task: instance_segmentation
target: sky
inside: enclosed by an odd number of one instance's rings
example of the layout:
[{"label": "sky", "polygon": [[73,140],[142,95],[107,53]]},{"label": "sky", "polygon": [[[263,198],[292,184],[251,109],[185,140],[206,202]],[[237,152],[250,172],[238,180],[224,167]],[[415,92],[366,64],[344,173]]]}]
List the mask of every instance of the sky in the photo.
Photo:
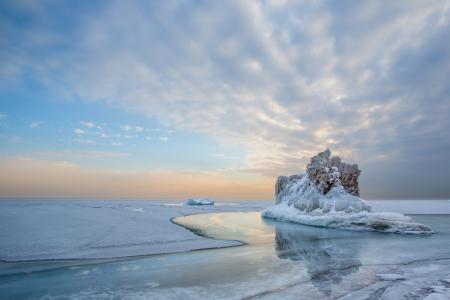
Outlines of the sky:
[{"label": "sky", "polygon": [[5,0],[0,2],[0,197],[52,197],[174,199],[209,196],[219,199],[273,199],[275,177],[303,172],[310,157],[328,147],[347,162],[358,163],[361,170],[361,197],[369,199],[450,199],[450,1],[271,1],[52,1]]}]

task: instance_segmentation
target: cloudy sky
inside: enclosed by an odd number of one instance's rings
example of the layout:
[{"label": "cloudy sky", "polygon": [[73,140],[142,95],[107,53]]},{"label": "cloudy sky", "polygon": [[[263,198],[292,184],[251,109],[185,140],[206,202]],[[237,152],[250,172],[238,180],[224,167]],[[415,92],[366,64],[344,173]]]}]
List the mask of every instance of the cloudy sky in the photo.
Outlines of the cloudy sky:
[{"label": "cloudy sky", "polygon": [[272,199],[275,176],[302,172],[310,156],[328,147],[349,162],[358,162],[362,171],[362,196],[366,198],[450,198],[450,1],[444,1],[169,1],[7,1],[0,3],[0,197],[100,197],[174,199],[207,195],[221,199]]}]

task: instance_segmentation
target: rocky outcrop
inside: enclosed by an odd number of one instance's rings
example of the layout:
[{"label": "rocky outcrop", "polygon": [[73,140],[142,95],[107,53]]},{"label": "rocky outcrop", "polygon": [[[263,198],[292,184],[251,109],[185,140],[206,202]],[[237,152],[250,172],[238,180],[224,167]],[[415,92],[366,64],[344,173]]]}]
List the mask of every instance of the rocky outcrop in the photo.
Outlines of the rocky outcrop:
[{"label": "rocky outcrop", "polygon": [[275,205],[266,209],[262,212],[262,217],[285,221],[300,223],[308,225],[356,230],[363,230],[387,232],[420,234],[432,232],[431,228],[425,225],[413,222],[410,217],[395,213],[384,213],[372,212],[369,204],[359,197],[359,188],[358,179],[361,172],[356,164],[346,164],[337,156],[331,156],[331,151],[328,149],[311,158],[310,162],[307,166],[305,174],[298,174],[290,176],[279,176],[275,186]]},{"label": "rocky outcrop", "polygon": [[341,158],[337,156],[331,156],[331,151],[327,148],[326,150],[311,158],[310,162],[307,166],[307,173],[309,177],[318,187],[319,191],[323,194],[327,194],[333,187],[342,185],[345,191],[354,196],[359,196],[359,189],[358,178],[361,173],[357,164],[349,164],[342,162]]},{"label": "rocky outcrop", "polygon": [[[310,212],[319,208],[322,212],[338,211],[353,212],[366,211],[370,211],[370,206],[364,201],[358,197],[359,193],[358,178],[361,172],[356,164],[349,164],[345,163],[337,156],[331,156],[331,151],[328,149],[311,158],[310,162],[307,166],[305,174],[298,174],[290,176],[282,176],[278,177],[275,187],[276,204],[285,203],[293,206],[301,211]],[[341,201],[335,201],[338,197]]]}]

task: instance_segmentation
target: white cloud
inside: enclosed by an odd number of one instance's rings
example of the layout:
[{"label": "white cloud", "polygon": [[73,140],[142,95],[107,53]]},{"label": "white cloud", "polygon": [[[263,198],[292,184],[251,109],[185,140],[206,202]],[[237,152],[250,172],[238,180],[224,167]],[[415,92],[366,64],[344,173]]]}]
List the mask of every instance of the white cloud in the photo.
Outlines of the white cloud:
[{"label": "white cloud", "polygon": [[80,136],[86,133],[85,131],[79,128],[75,128],[77,129],[74,129],[74,133],[79,136]]},{"label": "white cloud", "polygon": [[28,126],[33,129],[36,128],[37,128],[43,124],[43,122],[41,121],[37,121],[33,122]]},{"label": "white cloud", "polygon": [[98,133],[98,135],[102,138],[107,138],[110,136],[108,134],[102,133]]},{"label": "white cloud", "polygon": [[80,123],[86,127],[92,128],[96,126],[95,125],[93,122],[84,121],[80,121]]},{"label": "white cloud", "polygon": [[168,141],[168,137],[166,136],[161,136],[160,135],[159,140],[164,142]]},{"label": "white cloud", "polygon": [[84,126],[88,128],[95,128],[99,130],[102,130],[103,128],[102,126],[96,123],[89,121],[80,121],[80,123]]},{"label": "white cloud", "polygon": [[139,132],[143,132],[144,130],[144,128],[140,126],[134,126],[126,124],[122,125],[120,125],[120,127],[123,131],[139,133]]}]

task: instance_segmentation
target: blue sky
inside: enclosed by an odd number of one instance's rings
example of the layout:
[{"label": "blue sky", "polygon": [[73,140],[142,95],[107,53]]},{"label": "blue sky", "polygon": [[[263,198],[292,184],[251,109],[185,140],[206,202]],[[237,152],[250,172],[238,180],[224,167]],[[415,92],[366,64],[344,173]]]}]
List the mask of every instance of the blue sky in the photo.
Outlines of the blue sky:
[{"label": "blue sky", "polygon": [[215,169],[224,168],[232,164],[243,163],[243,152],[237,147],[223,146],[213,141],[207,136],[181,130],[176,130],[162,124],[154,119],[137,114],[130,114],[112,106],[99,103],[88,103],[76,101],[60,101],[50,98],[45,88],[29,79],[21,86],[0,94],[4,108],[2,113],[1,137],[3,146],[0,153],[5,156],[25,156],[43,159],[67,159],[85,167],[106,167],[118,169],[146,170],[154,168],[185,169]]},{"label": "blue sky", "polygon": [[275,176],[302,172],[310,156],[328,147],[348,161],[360,163],[362,171],[362,196],[369,198],[448,198],[450,194],[447,172],[449,168],[450,112],[450,9],[447,1],[202,1],[2,1],[0,6],[0,163],[3,171],[0,180],[0,196],[46,196],[168,198],[211,195],[220,198],[272,198]]}]

